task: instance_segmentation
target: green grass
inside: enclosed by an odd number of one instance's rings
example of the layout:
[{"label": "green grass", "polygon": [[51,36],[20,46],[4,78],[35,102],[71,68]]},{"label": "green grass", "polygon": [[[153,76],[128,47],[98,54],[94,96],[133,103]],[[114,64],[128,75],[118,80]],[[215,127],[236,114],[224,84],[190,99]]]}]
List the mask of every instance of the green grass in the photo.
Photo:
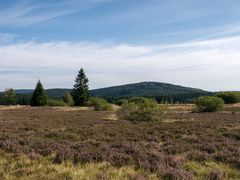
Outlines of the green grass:
[{"label": "green grass", "polygon": [[229,179],[236,180],[240,179],[240,175],[238,170],[225,164],[213,162],[212,161],[199,163],[200,162],[191,161],[189,161],[184,164],[184,168],[188,171],[192,172],[192,173],[195,177],[195,178],[200,180],[203,179],[211,179],[212,176],[217,177],[217,179]]},{"label": "green grass", "polygon": [[[147,173],[142,170],[136,169],[131,166],[124,166],[120,168],[113,167],[109,163],[105,162],[97,163],[88,163],[83,165],[79,164],[75,165],[70,161],[66,161],[60,164],[53,164],[53,156],[41,157],[43,156],[37,156],[33,159],[31,159],[25,155],[17,155],[0,151],[0,179],[13,180],[20,180],[50,179],[71,179],[75,180],[80,179],[86,180],[105,179],[116,179],[120,180],[137,179],[144,179],[155,180],[159,179],[156,174],[151,174]],[[236,180],[240,179],[240,175],[238,170],[225,164],[210,161],[204,162],[187,161],[183,165],[185,170],[190,172],[194,175],[194,179],[210,179],[217,176],[217,179],[223,179]]]},{"label": "green grass", "polygon": [[13,180],[40,179],[82,179],[86,180],[103,179],[117,179],[121,180],[147,178],[153,180],[158,178],[154,175],[150,175],[140,170],[137,170],[130,166],[126,166],[119,168],[114,167],[109,164],[105,162],[99,163],[88,163],[84,165],[74,165],[72,162],[68,161],[61,164],[56,164],[52,163],[54,158],[50,156],[46,157],[40,156],[33,160],[29,159],[27,156],[23,155],[18,156],[0,151],[0,179]]}]

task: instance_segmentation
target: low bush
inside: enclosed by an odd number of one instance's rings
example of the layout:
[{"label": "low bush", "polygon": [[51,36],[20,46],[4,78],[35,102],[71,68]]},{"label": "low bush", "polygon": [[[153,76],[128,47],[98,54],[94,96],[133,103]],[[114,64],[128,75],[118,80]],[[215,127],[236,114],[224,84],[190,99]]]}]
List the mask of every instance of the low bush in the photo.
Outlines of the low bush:
[{"label": "low bush", "polygon": [[165,106],[161,106],[154,100],[146,98],[133,98],[129,100],[126,100],[123,102],[122,107],[118,112],[118,116],[122,119],[124,119],[132,121],[154,121],[161,120],[165,111]]},{"label": "low bush", "polygon": [[122,104],[127,100],[125,99],[122,99],[118,100],[115,104],[120,106],[124,105]]},{"label": "low bush", "polygon": [[71,94],[67,91],[65,93],[64,91],[63,101],[69,106],[73,106],[74,105],[74,101]]},{"label": "low bush", "polygon": [[224,101],[221,98],[208,96],[204,96],[197,98],[196,102],[195,103],[195,104],[197,108],[197,112],[216,112],[223,109],[224,105]]},{"label": "low bush", "polygon": [[101,98],[93,98],[93,97],[89,99],[87,105],[90,106],[95,107],[93,108],[97,111],[103,111],[112,110],[111,104],[108,103],[105,99]]},{"label": "low bush", "polygon": [[60,106],[63,107],[68,105],[62,100],[50,100],[52,99],[48,100],[48,106]]},{"label": "low bush", "polygon": [[226,104],[230,104],[239,103],[240,101],[240,92],[219,92],[221,93],[217,93],[216,96],[217,97],[222,98]]}]

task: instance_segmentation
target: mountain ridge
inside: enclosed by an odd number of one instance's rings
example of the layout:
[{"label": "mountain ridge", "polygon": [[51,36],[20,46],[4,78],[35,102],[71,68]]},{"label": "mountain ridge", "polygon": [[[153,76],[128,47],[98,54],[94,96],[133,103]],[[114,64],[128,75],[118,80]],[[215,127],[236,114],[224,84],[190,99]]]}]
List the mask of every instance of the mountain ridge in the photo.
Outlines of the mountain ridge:
[{"label": "mountain ridge", "polygon": [[[201,89],[189,87],[167,83],[158,82],[150,81],[143,81],[145,82],[140,82],[121,85],[112,86],[103,88],[95,89],[90,90],[90,94],[93,96],[112,97],[120,97],[139,96],[154,96],[167,95],[171,95],[189,93],[206,93],[209,91],[205,91]],[[63,88],[54,88],[50,89],[46,89],[47,94],[51,97],[59,97],[63,95],[65,91],[71,91],[71,89]],[[31,94],[33,91],[33,89],[17,89],[16,92],[18,94]]]},{"label": "mountain ridge", "polygon": [[169,95],[187,93],[201,93],[208,92],[201,89],[196,88],[186,87],[179,85],[175,85],[168,83],[156,82],[150,81],[146,81],[144,82],[134,83],[116,86],[107,87],[105,88],[95,89],[91,90],[91,94],[94,96],[110,96],[114,97],[115,96],[120,97],[120,96],[124,97],[133,96],[152,96],[165,95]]}]

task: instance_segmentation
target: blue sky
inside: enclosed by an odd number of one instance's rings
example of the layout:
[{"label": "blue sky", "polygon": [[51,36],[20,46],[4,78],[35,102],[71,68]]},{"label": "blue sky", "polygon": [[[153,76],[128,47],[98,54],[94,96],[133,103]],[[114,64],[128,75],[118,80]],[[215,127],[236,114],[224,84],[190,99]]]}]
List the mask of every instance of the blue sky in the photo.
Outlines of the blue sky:
[{"label": "blue sky", "polygon": [[236,78],[240,76],[240,20],[240,0],[104,0],[23,0],[19,1],[13,0],[5,1],[1,0],[0,6],[0,91],[7,87],[20,88],[33,88],[37,80],[41,79],[47,88],[60,87],[71,87],[76,73],[80,67],[84,67],[89,76],[91,88],[95,88],[141,81],[160,81],[202,88],[208,90],[240,90],[240,84],[236,84]]}]

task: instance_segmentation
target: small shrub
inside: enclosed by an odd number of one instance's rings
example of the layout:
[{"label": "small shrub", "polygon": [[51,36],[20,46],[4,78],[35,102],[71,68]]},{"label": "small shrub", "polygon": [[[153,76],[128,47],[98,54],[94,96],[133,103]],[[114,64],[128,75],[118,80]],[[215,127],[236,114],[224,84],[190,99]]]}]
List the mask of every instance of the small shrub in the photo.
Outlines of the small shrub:
[{"label": "small shrub", "polygon": [[69,106],[73,106],[74,105],[74,101],[71,94],[67,91],[65,93],[64,91],[63,101]]},{"label": "small shrub", "polygon": [[97,111],[103,111],[112,110],[111,104],[108,103],[105,99],[101,98],[90,98],[87,104],[89,106],[95,107],[93,108]]},{"label": "small shrub", "polygon": [[224,105],[224,101],[221,98],[208,96],[204,96],[197,98],[196,102],[195,103],[195,104],[197,108],[197,112],[215,112],[223,109]]},{"label": "small shrub", "polygon": [[59,106],[63,107],[67,105],[63,100],[49,100],[48,103],[49,106]]},{"label": "small shrub", "polygon": [[152,121],[161,120],[164,113],[165,108],[160,106],[157,102],[151,99],[145,98],[133,98],[129,100],[125,100],[123,104],[122,103],[122,107],[118,112],[118,116],[119,114],[120,118],[132,121]]},{"label": "small shrub", "polygon": [[192,174],[184,170],[174,168],[170,168],[172,169],[169,169],[165,172],[163,173],[162,178],[166,180],[179,180],[181,179],[186,180],[190,180],[194,179]]},{"label": "small shrub", "polygon": [[187,158],[187,159],[192,160],[199,162],[203,162],[209,160],[210,160],[210,155],[206,152],[204,152],[193,150],[189,152],[188,151]]},{"label": "small shrub", "polygon": [[115,104],[120,106],[124,105],[122,104],[127,100],[125,99],[122,99],[118,100]]},{"label": "small shrub", "polygon": [[222,98],[226,104],[230,104],[239,103],[240,101],[240,92],[219,92],[221,93],[217,93],[216,96],[217,97]]}]

